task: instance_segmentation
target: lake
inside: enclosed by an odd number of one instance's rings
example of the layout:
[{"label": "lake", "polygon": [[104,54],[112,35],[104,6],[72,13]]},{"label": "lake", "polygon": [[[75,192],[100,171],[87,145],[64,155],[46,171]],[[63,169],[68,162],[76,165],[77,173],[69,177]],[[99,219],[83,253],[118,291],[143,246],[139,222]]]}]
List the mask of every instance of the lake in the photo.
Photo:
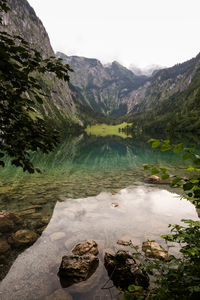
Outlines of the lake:
[{"label": "lake", "polygon": [[[68,254],[77,243],[88,239],[93,239],[98,243],[100,264],[96,272],[86,281],[63,289],[66,292],[66,299],[111,299],[111,293],[115,300],[118,291],[115,287],[109,290],[102,289],[108,278],[107,273],[103,265],[103,257],[106,249],[118,250],[123,247],[116,244],[118,240],[130,240],[135,244],[141,245],[142,242],[148,239],[152,239],[164,245],[160,235],[169,232],[168,225],[178,223],[184,218],[197,220],[198,216],[194,206],[184,198],[180,199],[180,191],[169,187],[168,185],[148,184],[143,181],[147,174],[143,169],[143,164],[159,165],[168,168],[171,174],[183,174],[185,165],[180,156],[167,152],[162,153],[155,149],[141,139],[121,138],[117,136],[98,137],[83,135],[72,139],[64,140],[53,153],[46,155],[38,153],[33,155],[34,165],[41,169],[43,173],[27,174],[14,167],[7,160],[7,167],[0,171],[1,180],[0,185],[0,209],[19,213],[23,218],[27,227],[40,235],[36,242],[24,251],[15,251],[9,255],[9,262],[0,264],[0,268],[2,281],[0,287],[0,300],[45,299],[55,291],[63,288],[57,275],[62,256]],[[44,217],[48,220],[48,225],[40,229],[38,225]],[[173,249],[174,253],[177,253],[177,249]]]}]

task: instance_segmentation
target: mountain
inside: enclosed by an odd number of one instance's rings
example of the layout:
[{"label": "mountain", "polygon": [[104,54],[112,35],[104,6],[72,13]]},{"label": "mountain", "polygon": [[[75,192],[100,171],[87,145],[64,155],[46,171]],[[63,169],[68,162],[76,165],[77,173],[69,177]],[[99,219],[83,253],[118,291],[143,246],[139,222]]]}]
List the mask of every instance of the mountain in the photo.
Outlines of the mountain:
[{"label": "mountain", "polygon": [[[30,45],[41,53],[44,58],[52,56],[56,56],[55,55],[52,48],[50,42],[48,35],[42,23],[35,13],[33,9],[26,0],[8,0],[7,3],[11,10],[7,13],[3,15],[3,30],[11,34],[16,34],[22,36]],[[44,105],[37,108],[42,112],[42,114],[47,116],[48,119],[55,124],[55,126],[66,128],[66,124],[67,125],[74,123],[79,123],[77,116],[76,108],[73,100],[72,95],[67,83],[63,82],[65,81],[58,80],[56,76],[48,74],[43,76],[42,78],[36,75],[41,83],[43,89],[46,93],[48,95],[48,99],[44,100]]]},{"label": "mountain", "polygon": [[145,76],[136,76],[134,73],[115,61],[111,64],[106,66],[102,65],[100,61],[96,59],[94,59],[76,56],[69,56],[57,51],[56,56],[63,59],[63,62],[69,64],[75,72],[71,74],[70,88],[73,93],[73,98],[75,102],[90,106],[93,111],[99,112],[113,117],[117,117],[126,114],[129,109],[128,104],[129,96],[132,91],[138,89],[141,85],[142,87],[149,78]]},{"label": "mountain", "polygon": [[[178,64],[172,67],[158,71],[152,78],[150,84],[146,87],[142,87],[144,95],[137,100],[139,104],[132,106],[131,113],[127,118],[139,123],[144,128],[151,128],[163,130],[165,129],[173,131],[175,130],[180,131],[200,131],[200,123],[199,119],[200,109],[200,53],[197,56],[181,64]],[[132,103],[134,103],[134,98],[132,98]]]}]

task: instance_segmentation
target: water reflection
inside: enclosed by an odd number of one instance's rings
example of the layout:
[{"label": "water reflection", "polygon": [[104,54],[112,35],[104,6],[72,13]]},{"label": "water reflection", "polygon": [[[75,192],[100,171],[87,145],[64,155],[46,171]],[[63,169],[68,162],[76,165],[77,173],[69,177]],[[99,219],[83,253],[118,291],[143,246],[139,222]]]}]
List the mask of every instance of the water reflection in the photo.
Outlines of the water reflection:
[{"label": "water reflection", "polygon": [[[37,154],[33,155],[34,164],[43,170],[43,174],[25,175],[21,170],[9,165],[0,171],[0,209],[19,213],[23,218],[25,222],[24,228],[32,230],[42,235],[34,245],[18,256],[10,271],[2,283],[0,290],[6,297],[2,299],[39,299],[60,288],[60,284],[56,274],[63,254],[69,253],[72,247],[78,242],[89,238],[94,239],[99,243],[101,261],[103,261],[103,253],[106,248],[116,248],[116,240],[121,239],[131,239],[135,244],[139,243],[147,238],[160,240],[159,235],[167,231],[167,224],[179,222],[181,218],[197,218],[194,207],[188,202],[177,199],[177,195],[172,194],[165,190],[159,190],[143,184],[143,180],[146,175],[143,170],[144,163],[161,165],[170,169],[171,173],[182,174],[184,166],[180,156],[151,149],[150,145],[140,140],[113,138],[101,138],[81,136],[74,139],[63,141],[54,152],[48,155]],[[88,291],[87,297],[93,294],[96,289],[100,295],[100,286],[108,279],[101,263],[95,275],[88,281],[79,285],[77,290],[75,286],[69,288],[69,292],[77,299],[81,299],[83,291]],[[21,251],[14,251],[7,265],[2,265],[5,275],[14,260]],[[49,219],[53,216],[47,228],[39,226],[44,218]],[[93,277],[99,286],[92,287]],[[116,202],[120,205],[114,208],[111,202]],[[123,189],[133,184],[136,186],[129,189]],[[2,232],[0,239],[5,238]]]},{"label": "water reflection", "polygon": [[[57,202],[55,206],[51,220],[49,224],[35,244],[18,256],[6,277],[4,279],[1,284],[0,290],[3,294],[4,300],[29,299],[44,299],[44,297],[53,293],[61,288],[57,274],[62,256],[68,254],[77,243],[87,239],[93,239],[98,243],[99,251],[100,266],[97,271],[88,281],[73,285],[66,290],[75,299],[94,299],[93,296],[104,293],[101,288],[108,278],[103,266],[103,257],[106,249],[118,250],[120,246],[116,244],[117,240],[132,240],[134,244],[140,244],[147,239],[154,239],[161,243],[160,234],[168,232],[168,223],[180,223],[180,218],[187,218],[198,219],[194,206],[189,202],[184,199],[180,200],[177,194],[173,194],[165,190],[158,189],[147,185],[137,187],[133,186],[122,190],[118,193],[114,195],[107,192],[102,192],[97,196],[86,198],[75,199],[70,199],[64,202]],[[117,207],[112,206],[113,202],[119,203]]]}]

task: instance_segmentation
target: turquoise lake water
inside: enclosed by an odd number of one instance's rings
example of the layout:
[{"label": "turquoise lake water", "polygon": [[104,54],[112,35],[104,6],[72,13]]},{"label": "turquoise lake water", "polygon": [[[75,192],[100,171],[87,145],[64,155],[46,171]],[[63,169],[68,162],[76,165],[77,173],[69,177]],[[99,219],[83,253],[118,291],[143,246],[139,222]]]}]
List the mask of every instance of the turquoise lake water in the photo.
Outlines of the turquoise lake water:
[{"label": "turquoise lake water", "polygon": [[[168,232],[168,223],[179,223],[182,218],[198,219],[197,213],[193,205],[185,199],[180,199],[180,191],[170,188],[166,185],[153,185],[144,183],[144,178],[148,175],[143,169],[143,164],[153,164],[168,168],[171,174],[183,174],[186,164],[182,161],[181,156],[167,152],[161,153],[142,140],[124,139],[117,137],[107,137],[103,138],[85,135],[63,141],[54,152],[47,155],[33,154],[33,164],[43,170],[41,174],[27,174],[9,165],[0,171],[0,210],[6,210],[21,213],[28,221],[28,226],[34,231],[35,225],[42,217],[49,217],[50,221],[36,242],[18,256],[0,285],[0,299],[28,299],[43,299],[55,291],[62,288],[57,275],[62,256],[70,253],[71,249],[79,242],[88,239],[93,239],[98,243],[100,264],[95,274],[87,281],[65,289],[73,299],[112,299],[109,291],[100,289],[108,278],[103,265],[103,255],[107,249],[118,250],[117,240],[131,240],[135,244],[139,244],[148,239],[153,239],[162,244],[160,235]],[[117,291],[114,287],[112,292],[115,296]]]}]

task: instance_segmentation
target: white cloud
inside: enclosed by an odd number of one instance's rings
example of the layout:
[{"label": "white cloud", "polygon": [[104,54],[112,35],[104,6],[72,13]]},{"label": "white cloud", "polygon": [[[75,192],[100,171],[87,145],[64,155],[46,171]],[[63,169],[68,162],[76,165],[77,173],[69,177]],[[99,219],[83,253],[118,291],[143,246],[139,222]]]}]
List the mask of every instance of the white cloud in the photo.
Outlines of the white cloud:
[{"label": "white cloud", "polygon": [[55,51],[62,51],[68,55],[78,55],[97,58],[104,62],[118,60],[122,63],[127,66],[132,63],[143,66],[155,63],[160,65],[169,66],[189,59],[196,55],[200,50],[200,41],[198,37],[200,25],[199,10],[200,12],[200,0],[117,0],[69,0],[28,0],[44,24],[49,35]]}]

